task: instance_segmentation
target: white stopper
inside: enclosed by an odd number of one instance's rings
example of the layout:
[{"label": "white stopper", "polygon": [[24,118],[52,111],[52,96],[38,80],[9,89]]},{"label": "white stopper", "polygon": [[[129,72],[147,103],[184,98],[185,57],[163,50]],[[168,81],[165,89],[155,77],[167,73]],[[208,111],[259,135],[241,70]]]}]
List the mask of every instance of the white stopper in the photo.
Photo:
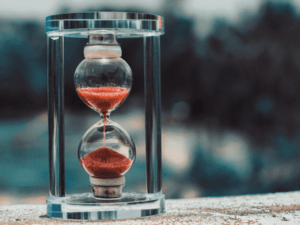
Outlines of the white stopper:
[{"label": "white stopper", "polygon": [[84,55],[86,59],[97,58],[108,58],[121,57],[122,53],[121,47],[118,45],[89,45],[84,48]]},{"label": "white stopper", "polygon": [[101,178],[91,177],[90,175],[90,181],[91,185],[102,186],[118,186],[125,185],[125,176],[118,177],[114,178]]}]

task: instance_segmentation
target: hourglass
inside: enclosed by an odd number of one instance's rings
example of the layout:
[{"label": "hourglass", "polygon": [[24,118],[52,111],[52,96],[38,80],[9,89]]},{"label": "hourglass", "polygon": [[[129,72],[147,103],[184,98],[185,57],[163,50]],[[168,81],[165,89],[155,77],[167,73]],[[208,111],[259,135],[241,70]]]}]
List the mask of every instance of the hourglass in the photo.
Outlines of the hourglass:
[{"label": "hourglass", "polygon": [[89,41],[84,50],[85,59],[80,63],[76,70],[74,78],[76,90],[79,96],[86,105],[97,112],[101,114],[101,121],[92,126],[84,135],[80,143],[78,153],[81,165],[90,176],[90,182],[94,192],[94,197],[111,198],[116,198],[120,197],[122,188],[125,184],[125,179],[124,175],[130,168],[135,158],[135,147],[134,143],[127,132],[116,123],[110,120],[110,113],[120,105],[127,97],[131,89],[132,79],[132,72],[129,66],[121,57],[121,49],[117,42],[115,34],[109,33],[97,34],[89,35]]},{"label": "hourglass", "polygon": [[[87,220],[107,220],[136,218],[164,213],[164,195],[162,191],[161,149],[160,96],[160,35],[164,34],[164,19],[160,16],[138,13],[116,12],[86,12],[55,15],[46,18],[46,31],[48,39],[48,94],[49,160],[50,196],[47,200],[47,215],[52,218]],[[87,130],[79,143],[78,154],[79,163],[89,176],[89,183],[85,184],[91,186],[91,192],[65,195],[65,162],[64,158],[65,146],[64,121],[64,44],[65,38],[87,38],[87,43],[83,50],[85,59],[77,66],[74,76],[75,89],[80,99],[90,108],[100,114],[100,120]],[[125,175],[131,168],[135,160],[136,152],[135,144],[129,134],[118,124],[111,119],[111,113],[119,107],[126,99],[130,93],[134,74],[126,61],[122,59],[122,50],[117,41],[121,38],[144,38],[145,137],[146,192],[126,192],[125,185]],[[66,56],[71,57],[67,52]]]}]

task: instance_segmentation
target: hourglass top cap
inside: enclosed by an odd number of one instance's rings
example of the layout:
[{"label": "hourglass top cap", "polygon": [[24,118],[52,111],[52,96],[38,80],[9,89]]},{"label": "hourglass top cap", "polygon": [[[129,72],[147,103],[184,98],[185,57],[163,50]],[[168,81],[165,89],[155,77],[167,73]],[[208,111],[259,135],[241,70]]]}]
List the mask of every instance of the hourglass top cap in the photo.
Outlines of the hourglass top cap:
[{"label": "hourglass top cap", "polygon": [[96,11],[94,12],[87,12],[75,13],[61,14],[53,15],[46,17],[46,33],[51,36],[58,35],[58,36],[81,37],[87,37],[89,34],[97,32],[99,30],[103,30],[114,31],[118,37],[129,38],[133,37],[156,36],[164,34],[164,18],[161,16],[148,14],[127,12],[108,12]]},{"label": "hourglass top cap", "polygon": [[103,31],[96,34],[90,34],[89,37],[89,43],[88,41],[87,45],[118,45],[117,39],[115,34],[112,32]]},{"label": "hourglass top cap", "polygon": [[89,41],[85,47],[84,50],[84,55],[86,59],[97,58],[108,58],[121,57],[122,53],[121,49],[117,41],[116,36],[116,35],[112,33],[102,32],[104,33],[96,34],[90,34],[89,37]]}]

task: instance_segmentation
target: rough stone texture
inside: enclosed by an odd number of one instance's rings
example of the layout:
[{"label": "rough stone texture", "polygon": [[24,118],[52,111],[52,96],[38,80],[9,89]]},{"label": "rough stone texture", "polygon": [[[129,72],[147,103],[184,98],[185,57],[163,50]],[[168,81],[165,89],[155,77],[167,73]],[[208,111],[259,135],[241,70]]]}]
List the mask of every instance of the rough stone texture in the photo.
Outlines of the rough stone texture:
[{"label": "rough stone texture", "polygon": [[45,216],[46,210],[46,205],[13,205],[0,207],[0,224],[74,224],[83,224],[87,225],[92,224],[102,224],[106,225],[111,224],[129,225],[140,224],[146,225],[159,224],[290,224],[300,225],[300,191],[292,192],[261,195],[254,195],[230,197],[214,198],[202,198],[190,199],[166,200],[166,213],[157,216],[139,219],[114,221],[103,221],[99,222],[85,221],[67,221],[50,219]]}]

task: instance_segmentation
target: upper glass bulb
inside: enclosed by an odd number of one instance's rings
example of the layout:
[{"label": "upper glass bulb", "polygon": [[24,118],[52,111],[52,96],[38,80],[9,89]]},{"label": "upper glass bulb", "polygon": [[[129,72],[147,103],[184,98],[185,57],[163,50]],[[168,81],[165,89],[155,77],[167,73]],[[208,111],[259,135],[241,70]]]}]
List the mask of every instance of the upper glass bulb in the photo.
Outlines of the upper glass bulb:
[{"label": "upper glass bulb", "polygon": [[126,98],[131,90],[132,80],[132,72],[130,66],[121,58],[121,49],[116,40],[116,36],[113,34],[98,34],[89,36],[89,42],[84,50],[85,59],[77,66],[74,77],[75,87],[79,96],[85,104],[94,110],[105,115],[118,107]]}]

